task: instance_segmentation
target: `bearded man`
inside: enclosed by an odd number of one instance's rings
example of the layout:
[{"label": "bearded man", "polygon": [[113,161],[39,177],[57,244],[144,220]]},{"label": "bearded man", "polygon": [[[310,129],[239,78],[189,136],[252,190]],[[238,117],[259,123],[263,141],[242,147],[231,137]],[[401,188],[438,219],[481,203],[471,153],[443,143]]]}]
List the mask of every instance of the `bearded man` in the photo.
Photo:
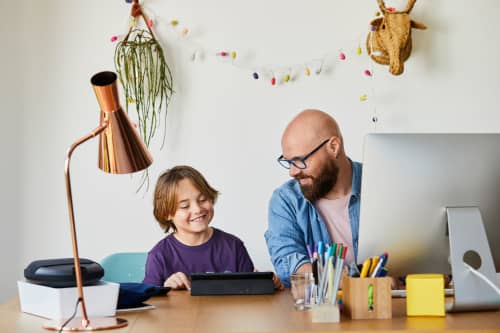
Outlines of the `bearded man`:
[{"label": "bearded man", "polygon": [[336,121],[328,114],[319,110],[305,110],[298,114],[287,126],[281,140],[282,154],[278,159],[279,163],[289,171],[289,175],[293,178],[274,191],[269,204],[268,226],[265,237],[271,259],[279,278],[286,286],[290,286],[289,276],[293,273],[312,272],[311,258],[307,248],[313,248],[319,241],[329,244],[333,242],[341,243],[348,247],[345,263],[356,262],[357,252],[362,165],[349,159],[345,153],[342,135]]}]

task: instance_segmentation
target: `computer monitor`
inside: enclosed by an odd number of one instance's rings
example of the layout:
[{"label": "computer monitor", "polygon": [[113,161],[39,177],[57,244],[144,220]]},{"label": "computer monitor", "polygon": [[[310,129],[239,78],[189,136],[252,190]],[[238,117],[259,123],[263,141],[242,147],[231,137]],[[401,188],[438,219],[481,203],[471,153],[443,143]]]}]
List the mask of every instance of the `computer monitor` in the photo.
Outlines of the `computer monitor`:
[{"label": "computer monitor", "polygon": [[498,286],[496,272],[500,270],[500,134],[368,134],[365,139],[364,145],[358,261],[385,252],[389,254],[387,267],[391,276],[403,276],[410,273],[437,273],[452,274],[455,292],[455,302],[452,310],[462,311],[500,308],[500,296],[483,280],[469,270],[464,264],[464,260]]}]

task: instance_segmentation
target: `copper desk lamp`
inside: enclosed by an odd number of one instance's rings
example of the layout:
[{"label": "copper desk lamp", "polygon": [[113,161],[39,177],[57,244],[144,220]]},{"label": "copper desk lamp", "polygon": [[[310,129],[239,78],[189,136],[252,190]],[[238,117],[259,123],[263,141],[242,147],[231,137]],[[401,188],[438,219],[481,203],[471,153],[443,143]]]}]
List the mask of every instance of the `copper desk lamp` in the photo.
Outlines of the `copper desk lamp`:
[{"label": "copper desk lamp", "polygon": [[44,328],[51,330],[61,330],[61,326],[64,331],[87,331],[117,328],[126,326],[128,322],[124,319],[113,317],[96,317],[88,318],[83,292],[83,285],[75,226],[69,167],[71,156],[76,147],[94,137],[100,135],[98,167],[107,173],[122,174],[137,172],[146,168],[152,163],[152,158],[140,136],[119,104],[116,81],[118,76],[112,72],[101,72],[94,75],[91,80],[101,110],[100,125],[89,134],[74,142],[68,150],[65,165],[65,171],[66,187],[73,252],[78,300],[81,305],[82,317],[74,318],[63,326],[64,321],[55,321],[45,324]]}]

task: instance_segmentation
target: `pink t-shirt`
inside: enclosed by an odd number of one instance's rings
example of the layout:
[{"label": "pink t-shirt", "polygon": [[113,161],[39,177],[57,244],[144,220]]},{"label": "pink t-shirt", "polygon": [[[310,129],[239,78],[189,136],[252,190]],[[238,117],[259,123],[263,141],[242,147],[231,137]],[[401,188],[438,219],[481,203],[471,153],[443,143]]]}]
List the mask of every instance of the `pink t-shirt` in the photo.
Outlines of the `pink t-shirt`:
[{"label": "pink t-shirt", "polygon": [[351,195],[350,191],[346,196],[336,199],[331,200],[323,198],[319,199],[315,204],[315,206],[325,223],[330,236],[333,242],[338,243],[342,243],[348,246],[348,249],[345,260],[345,265],[354,262],[354,254],[351,227],[349,217],[349,202]]}]

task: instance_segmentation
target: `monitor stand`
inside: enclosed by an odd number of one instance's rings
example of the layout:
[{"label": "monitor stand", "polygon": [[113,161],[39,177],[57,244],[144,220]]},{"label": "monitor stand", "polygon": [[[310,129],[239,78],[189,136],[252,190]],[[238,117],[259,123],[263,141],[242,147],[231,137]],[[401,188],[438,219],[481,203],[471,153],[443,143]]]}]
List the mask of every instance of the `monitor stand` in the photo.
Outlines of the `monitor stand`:
[{"label": "monitor stand", "polygon": [[480,212],[478,207],[446,207],[447,214],[450,249],[450,260],[452,271],[452,276],[454,283],[454,302],[450,311],[454,312],[463,311],[491,310],[500,308],[500,296],[484,281],[479,277],[475,275],[466,268],[464,261],[479,271],[494,283],[498,284],[495,268]]}]

